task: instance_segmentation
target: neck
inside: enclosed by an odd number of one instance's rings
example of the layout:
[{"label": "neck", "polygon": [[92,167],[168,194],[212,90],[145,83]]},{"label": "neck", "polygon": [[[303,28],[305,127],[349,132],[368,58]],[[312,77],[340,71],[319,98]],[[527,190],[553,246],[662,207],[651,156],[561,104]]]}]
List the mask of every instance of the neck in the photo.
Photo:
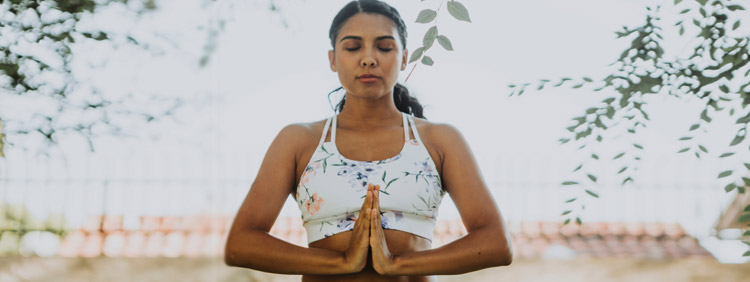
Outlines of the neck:
[{"label": "neck", "polygon": [[344,119],[349,124],[356,126],[382,126],[387,124],[392,120],[397,120],[402,121],[401,112],[396,108],[392,94],[384,95],[380,98],[374,99],[364,99],[355,97],[347,93],[345,106],[338,115],[338,120]]}]

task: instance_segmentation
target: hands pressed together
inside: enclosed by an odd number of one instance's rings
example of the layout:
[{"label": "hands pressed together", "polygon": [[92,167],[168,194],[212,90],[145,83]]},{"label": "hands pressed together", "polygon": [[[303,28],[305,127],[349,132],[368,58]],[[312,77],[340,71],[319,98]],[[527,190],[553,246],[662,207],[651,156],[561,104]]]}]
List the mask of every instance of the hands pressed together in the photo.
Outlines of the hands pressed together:
[{"label": "hands pressed together", "polygon": [[360,272],[366,265],[368,253],[368,249],[372,249],[372,265],[376,272],[382,275],[391,275],[394,267],[394,257],[389,251],[386,241],[381,223],[381,216],[379,202],[379,185],[368,185],[368,190],[360,212],[360,216],[355,223],[350,244],[344,254],[346,267],[354,272]]}]

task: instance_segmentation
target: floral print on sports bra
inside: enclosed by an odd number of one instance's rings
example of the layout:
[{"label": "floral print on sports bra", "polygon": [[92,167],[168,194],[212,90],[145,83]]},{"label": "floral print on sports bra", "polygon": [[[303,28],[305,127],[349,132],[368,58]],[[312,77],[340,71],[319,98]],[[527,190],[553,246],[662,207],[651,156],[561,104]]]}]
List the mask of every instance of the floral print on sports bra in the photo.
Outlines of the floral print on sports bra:
[{"label": "floral print on sports bra", "polygon": [[[404,144],[400,153],[387,159],[372,161],[361,161],[348,159],[339,153],[336,144],[336,114],[327,120],[319,143],[304,171],[296,190],[296,200],[301,212],[309,243],[328,237],[341,232],[353,230],[354,223],[357,219],[368,188],[373,186],[380,191],[381,224],[383,228],[404,231],[431,240],[439,206],[445,193],[434,162],[420,138],[412,117],[402,112],[404,132]],[[331,130],[331,141],[324,142],[329,126]],[[407,139],[410,124],[415,140]]]}]

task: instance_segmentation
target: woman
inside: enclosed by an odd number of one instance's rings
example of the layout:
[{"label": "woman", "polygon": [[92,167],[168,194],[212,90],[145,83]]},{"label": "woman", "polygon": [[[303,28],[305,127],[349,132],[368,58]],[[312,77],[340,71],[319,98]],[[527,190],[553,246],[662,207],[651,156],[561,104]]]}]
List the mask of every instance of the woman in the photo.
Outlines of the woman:
[{"label": "woman", "polygon": [[[228,265],[284,274],[301,274],[304,281],[435,281],[431,275],[464,273],[493,266],[509,265],[513,258],[508,234],[499,211],[483,180],[467,143],[455,127],[426,121],[422,115],[422,107],[396,79],[407,65],[406,34],[405,25],[398,12],[386,3],[375,0],[350,1],[335,17],[329,33],[333,49],[329,53],[330,69],[337,73],[346,93],[338,107],[339,112],[328,119],[310,123],[292,124],[283,128],[270,146],[255,180],[233,223],[227,240],[225,260]],[[449,193],[460,213],[469,234],[439,248],[431,249],[431,240],[438,208],[444,193]],[[308,237],[309,248],[300,247],[271,236],[269,232],[289,194],[299,203]]]}]

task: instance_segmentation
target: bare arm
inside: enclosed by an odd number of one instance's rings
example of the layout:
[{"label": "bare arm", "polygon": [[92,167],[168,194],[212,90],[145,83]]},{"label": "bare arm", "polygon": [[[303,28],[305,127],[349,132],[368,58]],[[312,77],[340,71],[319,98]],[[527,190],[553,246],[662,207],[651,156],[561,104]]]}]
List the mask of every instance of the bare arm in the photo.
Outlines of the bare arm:
[{"label": "bare arm", "polygon": [[[376,270],[387,275],[414,275],[459,274],[490,267],[507,265],[511,264],[513,255],[509,234],[498,208],[487,188],[471,151],[466,142],[458,130],[449,125],[434,125],[435,134],[430,136],[442,136],[436,142],[443,153],[442,170],[442,183],[459,210],[462,220],[468,231],[467,235],[441,247],[434,249],[403,254],[390,258],[390,263],[379,269],[376,265]],[[375,228],[381,224],[370,224]],[[378,259],[374,256],[373,261],[377,263]],[[379,199],[376,193],[375,202]],[[378,248],[373,247],[373,253]]]},{"label": "bare arm", "polygon": [[365,266],[367,251],[367,242],[364,243],[364,253],[361,246],[352,247],[344,253],[325,249],[300,247],[268,234],[293,186],[294,186],[297,149],[302,138],[309,138],[309,130],[301,125],[290,125],[282,129],[270,146],[249,192],[241,206],[229,232],[225,249],[225,264],[232,266],[245,267],[267,272],[287,274],[341,274],[358,272]]}]

